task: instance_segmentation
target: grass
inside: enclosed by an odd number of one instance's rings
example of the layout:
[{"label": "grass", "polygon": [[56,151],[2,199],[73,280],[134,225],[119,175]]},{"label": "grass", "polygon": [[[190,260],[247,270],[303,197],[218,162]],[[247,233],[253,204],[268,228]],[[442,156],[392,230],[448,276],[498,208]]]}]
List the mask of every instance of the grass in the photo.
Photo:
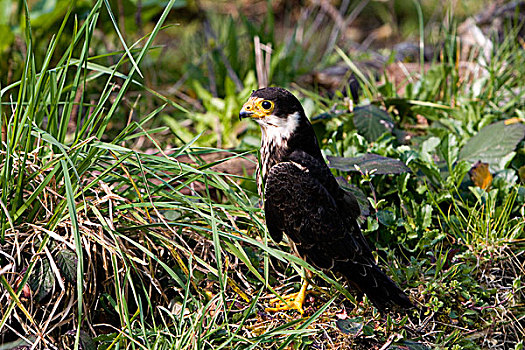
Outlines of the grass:
[{"label": "grass", "polygon": [[[237,122],[236,113],[256,83],[253,51],[248,39],[257,34],[274,48],[269,77],[272,83],[287,86],[307,70],[341,60],[353,70],[360,71],[343,47],[334,46],[339,32],[325,13],[315,6],[302,8],[307,15],[282,39],[270,6],[265,19],[258,23],[247,18],[229,19],[207,13],[208,30],[186,40],[177,59],[186,63],[174,90],[150,84],[155,56],[165,62],[157,42],[171,29],[168,21],[174,1],[158,8],[148,34],[129,43],[118,14],[108,1],[98,1],[86,11],[84,5],[65,11],[53,37],[43,46],[37,22],[29,22],[27,3],[23,2],[21,32],[24,44],[23,65],[10,71],[15,78],[0,87],[2,125],[0,219],[0,334],[3,349],[20,345],[42,348],[302,349],[307,348],[427,348],[523,348],[524,327],[523,250],[525,208],[523,135],[523,50],[519,44],[517,26],[511,28],[483,67],[473,55],[468,62],[484,72],[466,79],[460,73],[455,30],[443,28],[443,57],[398,94],[392,80],[379,85],[362,73],[362,109],[353,109],[343,94],[321,95],[311,87],[297,89],[327,156],[358,157],[369,152],[402,161],[411,171],[356,172],[349,159],[350,171],[334,168],[334,173],[363,200],[362,231],[375,246],[378,262],[419,306],[406,314],[380,314],[366,298],[360,300],[338,276],[314,268],[292,254],[286,242],[277,244],[268,236],[251,172],[256,162],[253,154],[258,142],[256,126]],[[309,297],[304,318],[292,312],[275,314],[264,312],[272,297],[298,288],[303,269],[314,271],[315,294]],[[373,128],[388,119],[393,125],[381,134],[371,133],[358,119],[370,118]],[[100,28],[121,47],[108,53],[96,29]],[[482,159],[491,175],[472,167],[474,156]],[[487,136],[489,125],[499,131],[496,148]],[[298,43],[297,32],[310,33],[309,40]]]}]

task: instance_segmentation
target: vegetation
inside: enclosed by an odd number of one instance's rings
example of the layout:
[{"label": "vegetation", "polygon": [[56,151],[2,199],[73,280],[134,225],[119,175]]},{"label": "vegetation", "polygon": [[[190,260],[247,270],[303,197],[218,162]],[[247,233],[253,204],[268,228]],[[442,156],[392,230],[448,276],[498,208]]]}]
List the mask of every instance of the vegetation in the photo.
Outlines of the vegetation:
[{"label": "vegetation", "polygon": [[[228,14],[210,4],[177,1],[56,1],[16,2],[2,1],[0,21],[0,112],[2,129],[0,151],[0,348],[42,348],[307,349],[351,348],[362,349],[470,349],[483,348],[522,349],[525,336],[524,247],[525,233],[525,57],[519,11],[512,9],[499,36],[490,37],[493,47],[476,47],[464,54],[457,23],[466,15],[452,6],[439,12],[425,1],[413,3],[412,11],[382,2],[329,5],[286,6],[287,2],[238,3]],[[258,128],[237,118],[239,109],[265,73],[270,84],[289,87],[301,98],[328,159],[342,186],[357,195],[362,209],[362,230],[376,248],[378,262],[419,306],[417,310],[381,314],[337,276],[316,269],[292,254],[287,243],[275,244],[267,232],[254,181]],[[359,64],[371,59],[398,66],[394,51],[365,49],[347,39],[343,28],[362,15],[393,29],[399,39],[409,35],[437,47],[430,61],[415,63],[415,72],[398,81],[385,69],[380,80]],[[303,317],[294,312],[268,313],[269,299],[299,288],[303,270],[314,271],[314,291],[309,297]],[[339,63],[345,70],[338,89],[326,89],[311,83],[312,73]],[[346,95],[350,73],[357,77],[359,99],[354,101]],[[253,51],[255,35],[271,54]],[[396,26],[395,16],[408,20]]]}]

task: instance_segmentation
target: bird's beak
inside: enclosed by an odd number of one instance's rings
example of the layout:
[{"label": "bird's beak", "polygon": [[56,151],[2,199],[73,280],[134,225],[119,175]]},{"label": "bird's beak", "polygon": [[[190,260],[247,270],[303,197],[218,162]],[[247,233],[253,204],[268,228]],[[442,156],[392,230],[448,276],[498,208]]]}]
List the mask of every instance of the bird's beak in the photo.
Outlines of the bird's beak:
[{"label": "bird's beak", "polygon": [[251,98],[245,103],[240,111],[239,116],[240,121],[244,118],[250,118],[257,119],[266,117],[266,114],[257,107],[257,103],[256,103],[259,99],[253,97],[249,97]]},{"label": "bird's beak", "polygon": [[246,118],[252,117],[253,113],[253,112],[245,110],[243,106],[239,114],[239,120],[243,120],[241,119]]}]

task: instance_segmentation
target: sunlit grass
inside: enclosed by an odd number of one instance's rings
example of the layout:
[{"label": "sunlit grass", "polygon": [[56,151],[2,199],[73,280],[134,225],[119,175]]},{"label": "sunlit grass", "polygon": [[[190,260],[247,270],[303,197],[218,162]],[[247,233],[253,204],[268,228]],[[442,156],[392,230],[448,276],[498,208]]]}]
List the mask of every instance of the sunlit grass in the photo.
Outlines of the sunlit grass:
[{"label": "sunlit grass", "polygon": [[[365,298],[362,302],[343,280],[327,271],[319,271],[292,253],[287,244],[276,244],[267,233],[252,175],[246,168],[232,174],[226,170],[230,161],[254,166],[253,125],[241,132],[242,122],[232,118],[255,84],[255,74],[241,56],[233,57],[234,42],[271,24],[271,16],[258,28],[247,22],[235,33],[233,20],[213,24],[244,87],[239,90],[228,71],[215,71],[222,78],[215,88],[222,96],[212,96],[209,80],[193,76],[189,83],[206,110],[194,110],[192,105],[155,90],[142,80],[144,62],[174,2],[168,4],[150,33],[133,44],[128,43],[108,2],[98,0],[82,20],[68,12],[43,58],[35,56],[31,26],[24,26],[26,57],[24,70],[14,83],[1,88],[2,145],[0,149],[1,175],[0,337],[4,343],[19,341],[36,348],[91,347],[96,341],[101,347],[201,349],[239,348],[380,347],[394,338],[400,346],[416,342],[425,347],[473,348],[498,342],[515,347],[523,336],[523,287],[524,191],[516,170],[523,165],[523,141],[510,163],[495,176],[491,187],[484,191],[468,180],[469,165],[458,159],[460,148],[489,123],[523,114],[523,51],[515,41],[515,30],[495,50],[489,63],[479,67],[484,74],[460,81],[454,32],[451,28],[441,60],[407,87],[403,97],[385,83],[381,86],[360,73],[366,105],[369,101],[391,113],[399,132],[416,123],[419,114],[430,123],[403,146],[393,134],[386,134],[371,143],[356,131],[348,99],[338,92],[327,98],[304,88],[301,98],[309,112],[331,114],[314,124],[326,155],[355,156],[370,152],[403,160],[413,172],[395,176],[336,172],[350,181],[374,207],[361,226],[368,239],[378,248],[377,260],[414,300],[419,309],[403,314],[381,315]],[[358,69],[344,50],[313,41],[301,46],[291,38],[281,43],[270,28],[264,40],[275,41],[271,79],[283,85],[310,67],[310,62],[328,63],[340,58],[357,73]],[[272,297],[297,288],[304,268],[313,271],[316,294],[309,301],[304,319],[293,313],[272,315],[264,311]],[[120,48],[108,53],[92,52],[90,46],[103,11],[108,11]],[[70,45],[61,53],[57,44],[72,20],[74,29]],[[361,329],[350,332],[336,321],[346,317]],[[232,145],[242,139],[244,150],[226,150],[206,145]],[[146,91],[129,104],[131,88]],[[213,68],[224,64],[224,58],[211,54]],[[177,146],[168,149],[170,130]],[[111,123],[126,121],[116,132]],[[150,127],[153,120],[162,120],[165,125]],[[209,131],[220,124],[222,135]],[[191,128],[185,128],[187,118],[194,118]],[[306,19],[297,26],[312,25]],[[471,64],[480,66],[473,56]]]}]

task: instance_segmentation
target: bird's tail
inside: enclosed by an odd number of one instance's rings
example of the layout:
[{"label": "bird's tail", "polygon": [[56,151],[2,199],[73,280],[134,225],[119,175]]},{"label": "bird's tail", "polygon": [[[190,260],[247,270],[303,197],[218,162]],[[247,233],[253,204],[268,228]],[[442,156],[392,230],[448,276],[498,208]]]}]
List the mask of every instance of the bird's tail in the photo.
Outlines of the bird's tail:
[{"label": "bird's tail", "polygon": [[405,309],[413,308],[414,306],[407,295],[375,264],[367,265],[362,265],[352,264],[352,266],[348,266],[344,274],[358,289],[365,293],[374,305],[380,310],[394,306],[398,306]]}]

